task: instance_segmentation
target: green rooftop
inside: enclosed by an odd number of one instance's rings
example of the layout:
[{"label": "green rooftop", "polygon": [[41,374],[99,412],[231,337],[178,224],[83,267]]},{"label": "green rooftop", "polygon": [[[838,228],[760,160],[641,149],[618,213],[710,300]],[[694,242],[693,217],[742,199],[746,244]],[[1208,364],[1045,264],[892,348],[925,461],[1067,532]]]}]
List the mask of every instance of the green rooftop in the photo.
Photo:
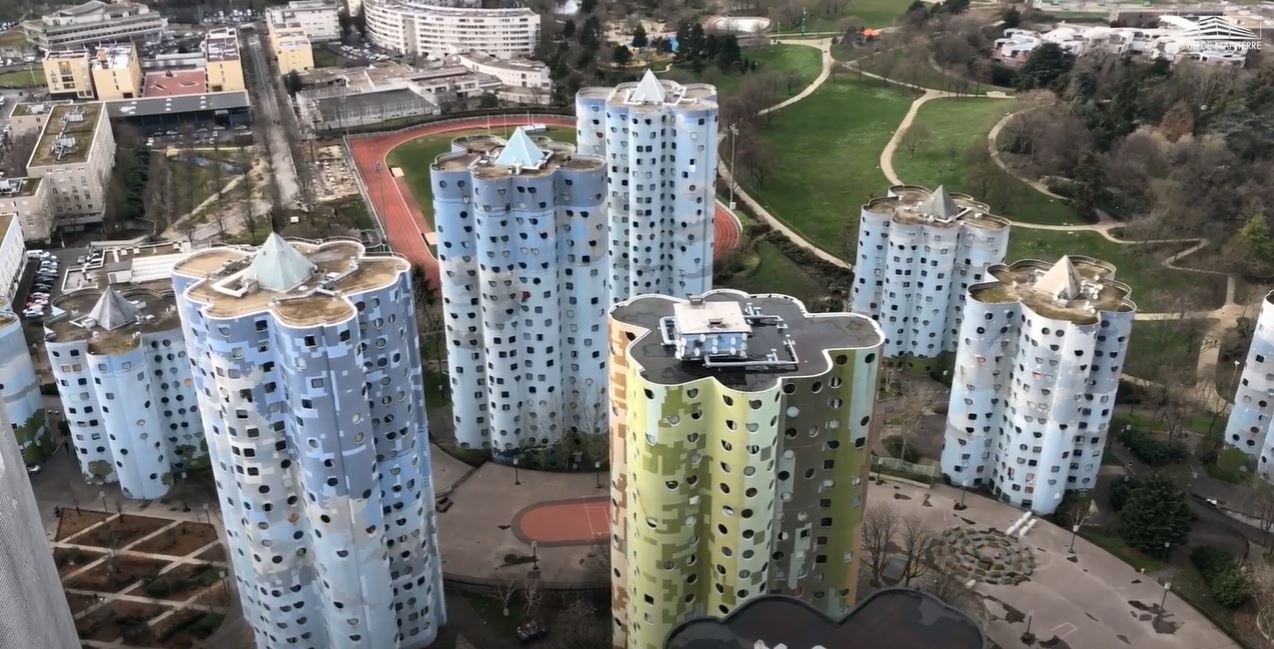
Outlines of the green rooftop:
[{"label": "green rooftop", "polygon": [[88,158],[96,126],[103,108],[101,103],[59,105],[54,107],[36,146],[29,166],[40,166],[84,163]]}]

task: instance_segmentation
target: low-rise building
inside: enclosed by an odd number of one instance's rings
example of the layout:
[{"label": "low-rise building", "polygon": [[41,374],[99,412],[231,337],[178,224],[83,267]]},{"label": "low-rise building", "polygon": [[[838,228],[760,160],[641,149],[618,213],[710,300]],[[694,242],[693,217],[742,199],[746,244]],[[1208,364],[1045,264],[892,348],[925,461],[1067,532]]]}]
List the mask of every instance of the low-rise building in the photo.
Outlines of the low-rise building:
[{"label": "low-rise building", "polygon": [[275,26],[270,33],[270,39],[279,70],[281,74],[287,74],[293,71],[300,72],[313,69],[314,65],[313,53],[310,41],[305,32],[299,25]]},{"label": "low-rise building", "polygon": [[43,62],[44,75],[49,93],[56,97],[71,97],[79,99],[91,99],[95,97],[88,50],[83,48],[53,51],[47,54]]},{"label": "low-rise building", "polygon": [[1248,52],[1260,48],[1261,39],[1257,32],[1215,15],[1191,19],[1174,15],[1161,15],[1156,27],[1119,27],[1061,24],[1046,32],[1017,28],[1006,29],[1002,37],[994,41],[991,56],[1002,63],[1015,66],[1024,63],[1034,49],[1046,43],[1053,43],[1072,55],[1078,56],[1091,52],[1108,52],[1114,54],[1167,59],[1173,61],[1184,59],[1241,66]]},{"label": "low-rise building", "polygon": [[52,184],[38,177],[21,177],[19,178],[0,178],[0,215],[7,214],[12,215],[21,232],[22,238],[29,242],[50,242],[53,229],[53,209]]},{"label": "low-rise building", "polygon": [[178,244],[166,243],[150,246],[107,250],[98,260],[70,270],[64,283],[68,291],[51,302],[53,314],[44,323],[46,351],[71,433],[71,442],[85,479],[93,483],[119,483],[125,497],[151,499],[164,496],[180,473],[207,467],[207,451],[187,351],[171,285],[172,267],[188,254]]},{"label": "low-rise building", "polygon": [[266,23],[271,33],[278,27],[300,26],[311,42],[320,42],[341,40],[341,29],[338,16],[338,4],[324,0],[294,0],[285,6],[270,7],[266,9]]},{"label": "low-rise building", "polygon": [[167,26],[167,20],[159,13],[140,3],[117,1],[108,3],[97,0],[89,0],[81,4],[61,9],[38,19],[23,22],[22,28],[30,42],[45,52],[68,47],[126,40],[139,41],[155,41],[161,38]]},{"label": "low-rise building", "polygon": [[545,63],[528,59],[503,59],[481,52],[466,52],[456,56],[457,62],[468,70],[497,77],[503,85],[527,88],[551,89],[551,80],[549,70]]},{"label": "low-rise building", "polygon": [[488,9],[472,6],[445,6],[420,0],[367,0],[363,6],[366,22],[368,39],[377,46],[403,54],[438,59],[464,52],[478,51],[504,59],[530,57],[539,41],[540,16],[527,7]]},{"label": "low-rise building", "polygon": [[91,63],[93,86],[99,100],[129,99],[142,96],[142,72],[135,45],[129,43],[99,46]]},{"label": "low-rise building", "polygon": [[233,27],[210,30],[207,34],[203,46],[207,77],[206,82],[208,90],[212,92],[233,91],[240,91],[246,88],[240,55],[237,30]]},{"label": "low-rise building", "polygon": [[115,157],[115,143],[104,105],[99,103],[54,106],[37,143],[27,167],[29,176],[42,178],[51,185],[55,226],[101,222],[105,206],[105,194]]},{"label": "low-rise building", "polygon": [[10,111],[8,124],[11,138],[16,139],[33,133],[38,135],[43,129],[53,108],[58,105],[70,103],[70,100],[58,100],[54,101],[14,103]]}]

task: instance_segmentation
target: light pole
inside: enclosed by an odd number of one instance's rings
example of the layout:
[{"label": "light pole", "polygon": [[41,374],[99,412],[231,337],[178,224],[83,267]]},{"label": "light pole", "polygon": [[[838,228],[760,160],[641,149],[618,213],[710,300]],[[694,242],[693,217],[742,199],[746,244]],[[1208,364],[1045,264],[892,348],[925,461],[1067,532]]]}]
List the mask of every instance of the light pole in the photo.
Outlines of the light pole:
[{"label": "light pole", "polygon": [[1072,536],[1069,547],[1069,551],[1072,555],[1074,552],[1074,546],[1078,530],[1080,529],[1080,525],[1077,523],[1072,526]]},{"label": "light pole", "polygon": [[730,187],[730,197],[729,206],[732,211],[736,208],[735,194],[735,190],[737,182],[735,174],[735,151],[739,130],[734,122],[729,125],[729,131],[731,135]]},{"label": "light pole", "polygon": [[1159,616],[1161,617],[1165,611],[1166,603],[1166,599],[1167,595],[1170,590],[1171,586],[1171,582],[1165,581],[1163,585],[1163,594],[1161,600],[1159,612]]},{"label": "light pole", "polygon": [[512,462],[515,472],[515,485],[521,485],[518,472],[519,462],[519,458],[515,457]]},{"label": "light pole", "polygon": [[535,540],[531,542],[531,547],[533,555],[533,570],[538,572],[538,544]]},{"label": "light pole", "polygon": [[602,485],[600,481],[600,467],[601,463],[600,460],[594,461],[595,475],[595,484],[596,488],[602,488]]},{"label": "light pole", "polygon": [[1171,545],[1169,541],[1165,541],[1163,545],[1164,545],[1164,555],[1163,559],[1166,564],[1169,560],[1170,554],[1170,545]]}]

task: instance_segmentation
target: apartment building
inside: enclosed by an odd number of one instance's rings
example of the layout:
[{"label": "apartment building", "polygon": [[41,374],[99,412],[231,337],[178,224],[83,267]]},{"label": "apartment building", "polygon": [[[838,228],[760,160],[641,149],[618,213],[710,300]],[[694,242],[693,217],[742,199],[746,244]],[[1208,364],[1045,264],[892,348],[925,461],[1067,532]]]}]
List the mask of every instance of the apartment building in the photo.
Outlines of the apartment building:
[{"label": "apartment building", "polygon": [[106,113],[101,103],[54,106],[27,165],[28,175],[49,184],[53,198],[52,210],[57,226],[100,222],[105,208],[105,193],[115,158],[115,143]]},{"label": "apartment building", "polygon": [[88,49],[76,49],[51,51],[44,58],[43,67],[47,88],[51,96],[80,99],[94,99],[95,93]]},{"label": "apartment building", "polygon": [[266,12],[266,22],[271,33],[279,26],[299,26],[311,42],[339,41],[342,35],[338,17],[338,4],[324,0],[294,0],[285,6],[267,7]]},{"label": "apartment building", "polygon": [[131,99],[141,97],[143,93],[142,73],[136,47],[131,43],[103,45],[98,47],[91,62],[91,71],[94,89],[99,100]]},{"label": "apartment building", "polygon": [[302,27],[294,26],[276,26],[271,30],[270,39],[279,70],[283,74],[287,74],[293,71],[300,72],[311,70],[314,66],[313,52],[310,41]]},{"label": "apartment building", "polygon": [[71,103],[69,99],[55,101],[31,102],[18,102],[13,104],[10,110],[8,123],[11,138],[15,139],[42,131],[52,109],[56,105]]},{"label": "apartment building", "polygon": [[22,178],[0,178],[0,215],[10,215],[13,223],[6,227],[18,227],[23,240],[29,242],[50,242],[53,226],[52,203],[52,183],[44,182],[42,178],[20,177]]},{"label": "apartment building", "polygon": [[20,223],[14,214],[0,212],[0,306],[14,295],[26,264],[26,248],[20,227]]},{"label": "apartment building", "polygon": [[[43,463],[56,449],[57,445],[48,426],[40,390],[40,385],[23,331],[22,323],[13,311],[9,298],[0,300],[0,399],[3,403],[4,421],[9,423],[22,461],[28,466]],[[5,220],[5,216],[0,214],[0,220]]]},{"label": "apartment building", "polygon": [[613,88],[584,88],[576,96],[577,139],[580,152],[603,157],[608,163],[607,196],[609,288],[613,304],[641,294],[654,293],[679,297],[701,294],[711,288],[718,122],[717,92],[714,86],[660,81],[648,70],[640,82],[621,84]]},{"label": "apartment building", "polygon": [[717,290],[686,300],[647,294],[616,304],[610,312],[611,480],[613,645],[630,649],[662,649],[670,631],[687,620],[705,615],[725,616],[752,598],[774,592],[795,597],[837,620],[856,602],[861,524],[868,481],[871,421],[883,337],[876,323],[861,315],[845,313],[809,314],[798,300],[780,294],[753,295],[731,290]]},{"label": "apartment building", "polygon": [[1095,488],[1136,308],[1128,286],[1115,280],[1115,266],[1086,256],[1064,256],[1055,263],[1027,260],[988,267],[986,281],[969,287],[959,336],[941,465],[944,476],[955,486],[986,486],[1001,500],[1043,515],[1053,513],[1067,491]]},{"label": "apartment building", "polygon": [[237,32],[235,28],[219,28],[208,31],[203,46],[205,60],[207,88],[209,92],[242,91],[246,88],[242,66]]},{"label": "apartment building", "polygon": [[1274,412],[1274,355],[1274,292],[1270,292],[1264,299],[1236,391],[1224,438],[1227,445],[1240,449],[1255,461],[1258,474],[1268,481],[1272,481],[1270,459],[1274,454],[1274,439],[1268,435]]},{"label": "apartment building", "polygon": [[415,649],[429,645],[446,619],[438,548],[421,362],[409,262],[394,255],[368,255],[362,245],[348,238],[321,243],[289,242],[273,233],[259,249],[215,248],[197,252],[175,266],[172,275],[212,461],[212,465],[244,617],[254,632],[257,649],[290,649],[294,647]]},{"label": "apartment building", "polygon": [[605,283],[605,162],[597,156],[574,155],[574,147],[542,138],[535,140],[519,127],[509,140],[485,135],[455,140],[451,152],[438,157],[430,168],[445,317],[455,434],[462,448],[491,448],[496,457],[514,456],[525,447],[555,444],[568,432],[600,436],[606,430]]},{"label": "apartment building", "polygon": [[30,43],[46,52],[72,47],[127,40],[136,41],[155,41],[160,39],[167,27],[167,21],[162,15],[143,4],[125,1],[105,2],[98,0],[89,0],[84,3],[59,10],[36,19],[23,22],[22,29]]},{"label": "apartment building", "polygon": [[917,186],[894,186],[884,197],[874,198],[860,209],[855,279],[851,297],[851,310],[878,320],[886,337],[885,354],[891,358],[905,358],[908,364],[925,369],[935,358],[956,351],[967,288],[982,281],[989,266],[1003,262],[1009,239],[1009,221],[991,214],[988,206],[965,194],[949,193],[942,186],[933,191]]},{"label": "apartment building", "polygon": [[366,0],[363,4],[369,41],[378,46],[402,54],[436,59],[471,51],[482,52],[502,59],[525,58],[532,55],[539,39],[540,17],[529,8],[485,9],[474,6],[444,6],[416,0]]}]

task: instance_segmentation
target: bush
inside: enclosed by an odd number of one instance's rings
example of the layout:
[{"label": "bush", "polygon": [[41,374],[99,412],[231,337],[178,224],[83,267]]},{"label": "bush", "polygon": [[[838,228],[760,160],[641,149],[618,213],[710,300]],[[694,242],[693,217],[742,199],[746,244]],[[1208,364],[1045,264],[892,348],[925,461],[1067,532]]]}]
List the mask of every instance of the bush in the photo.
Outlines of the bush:
[{"label": "bush", "polygon": [[1252,597],[1254,588],[1251,581],[1231,554],[1221,549],[1211,546],[1200,546],[1192,550],[1190,557],[1192,563],[1207,583],[1213,599],[1220,605],[1233,609],[1240,607]]},{"label": "bush", "polygon": [[918,452],[911,446],[905,444],[902,436],[895,435],[883,438],[882,443],[888,453],[893,457],[913,464],[919,462],[920,456]]},{"label": "bush", "polygon": [[1135,427],[1130,427],[1119,434],[1120,441],[1136,456],[1148,465],[1156,467],[1181,462],[1185,460],[1187,453],[1185,445],[1178,441],[1168,442],[1160,439],[1145,431]]},{"label": "bush", "polygon": [[1137,479],[1132,477],[1125,477],[1124,479],[1114,482],[1110,488],[1109,497],[1109,503],[1113,511],[1118,512],[1122,510],[1131,492],[1137,487],[1139,483]]},{"label": "bush", "polygon": [[1233,557],[1227,552],[1214,546],[1198,546],[1191,551],[1190,558],[1191,562],[1207,582],[1234,563]]}]

